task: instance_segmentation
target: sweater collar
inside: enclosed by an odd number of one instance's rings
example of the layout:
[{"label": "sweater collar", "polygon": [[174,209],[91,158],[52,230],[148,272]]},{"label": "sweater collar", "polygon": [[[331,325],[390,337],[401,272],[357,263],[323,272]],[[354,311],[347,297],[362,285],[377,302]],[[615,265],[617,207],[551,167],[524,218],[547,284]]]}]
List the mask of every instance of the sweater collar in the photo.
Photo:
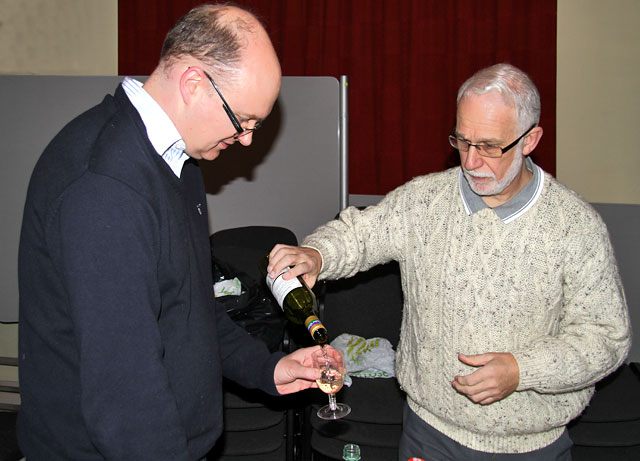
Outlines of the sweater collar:
[{"label": "sweater collar", "polygon": [[[530,157],[526,157],[525,162],[526,168],[533,172],[533,176],[523,189],[508,201],[499,206],[492,209],[505,224],[511,222],[526,213],[535,203],[539,197],[543,188],[544,178],[541,168],[534,164]],[[460,195],[466,211],[468,215],[472,214],[489,207],[470,187],[460,167],[459,174],[459,185]]]}]

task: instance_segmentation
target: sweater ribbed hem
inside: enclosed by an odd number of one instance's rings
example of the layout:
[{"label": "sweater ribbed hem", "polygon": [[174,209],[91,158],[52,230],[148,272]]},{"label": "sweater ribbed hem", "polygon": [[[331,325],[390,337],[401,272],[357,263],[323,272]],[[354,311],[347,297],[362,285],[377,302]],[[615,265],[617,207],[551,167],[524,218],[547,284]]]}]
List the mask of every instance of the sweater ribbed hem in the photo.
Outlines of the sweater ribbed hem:
[{"label": "sweater ribbed hem", "polygon": [[502,434],[482,434],[470,431],[453,424],[438,417],[420,406],[408,397],[407,400],[410,407],[421,419],[443,434],[464,446],[479,451],[490,453],[524,453],[544,448],[557,440],[562,434],[565,428],[563,427],[554,428],[549,431],[538,433],[506,435]]}]

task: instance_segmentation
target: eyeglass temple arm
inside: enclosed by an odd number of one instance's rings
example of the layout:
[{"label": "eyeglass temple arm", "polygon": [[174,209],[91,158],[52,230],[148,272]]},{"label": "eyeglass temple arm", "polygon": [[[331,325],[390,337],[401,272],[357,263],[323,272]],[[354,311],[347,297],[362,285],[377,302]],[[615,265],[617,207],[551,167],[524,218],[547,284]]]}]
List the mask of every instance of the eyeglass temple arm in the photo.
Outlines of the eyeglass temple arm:
[{"label": "eyeglass temple arm", "polygon": [[229,107],[224,100],[222,101],[226,103],[222,105],[222,106],[225,111],[230,119],[234,127],[238,133],[242,133],[244,130],[235,117],[235,114],[233,114]]},{"label": "eyeglass temple arm", "polygon": [[205,72],[205,74],[211,83],[223,103],[222,106],[237,132],[241,133],[244,131],[242,127],[231,110],[229,106],[214,80]]}]

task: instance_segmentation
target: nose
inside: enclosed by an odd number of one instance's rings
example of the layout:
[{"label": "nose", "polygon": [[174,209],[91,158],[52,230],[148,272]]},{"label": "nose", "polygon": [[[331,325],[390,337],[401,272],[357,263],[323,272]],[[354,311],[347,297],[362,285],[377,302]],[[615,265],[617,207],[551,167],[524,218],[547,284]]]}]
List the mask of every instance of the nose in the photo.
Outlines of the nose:
[{"label": "nose", "polygon": [[482,158],[477,149],[474,145],[470,145],[468,151],[464,154],[461,152],[463,155],[462,161],[465,169],[470,170],[474,170],[482,166],[483,162]]},{"label": "nose", "polygon": [[252,141],[253,132],[250,132],[242,136],[238,137],[238,139],[237,139],[243,146],[247,146],[251,145]]}]

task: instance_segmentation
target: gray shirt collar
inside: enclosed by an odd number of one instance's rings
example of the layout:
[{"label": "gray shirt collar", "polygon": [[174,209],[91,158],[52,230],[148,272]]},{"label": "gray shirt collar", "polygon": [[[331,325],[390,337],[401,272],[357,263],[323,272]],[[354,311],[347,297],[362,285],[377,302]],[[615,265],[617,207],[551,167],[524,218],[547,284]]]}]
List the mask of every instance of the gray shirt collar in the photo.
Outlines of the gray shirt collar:
[{"label": "gray shirt collar", "polygon": [[[527,211],[538,199],[543,189],[544,177],[540,168],[527,156],[525,162],[526,168],[533,172],[533,176],[523,189],[518,192],[515,196],[505,203],[493,209],[500,219],[506,224],[516,219]],[[459,177],[459,187],[461,198],[468,215],[470,215],[488,207],[481,197],[472,191],[463,173],[462,168],[460,168]]]}]

